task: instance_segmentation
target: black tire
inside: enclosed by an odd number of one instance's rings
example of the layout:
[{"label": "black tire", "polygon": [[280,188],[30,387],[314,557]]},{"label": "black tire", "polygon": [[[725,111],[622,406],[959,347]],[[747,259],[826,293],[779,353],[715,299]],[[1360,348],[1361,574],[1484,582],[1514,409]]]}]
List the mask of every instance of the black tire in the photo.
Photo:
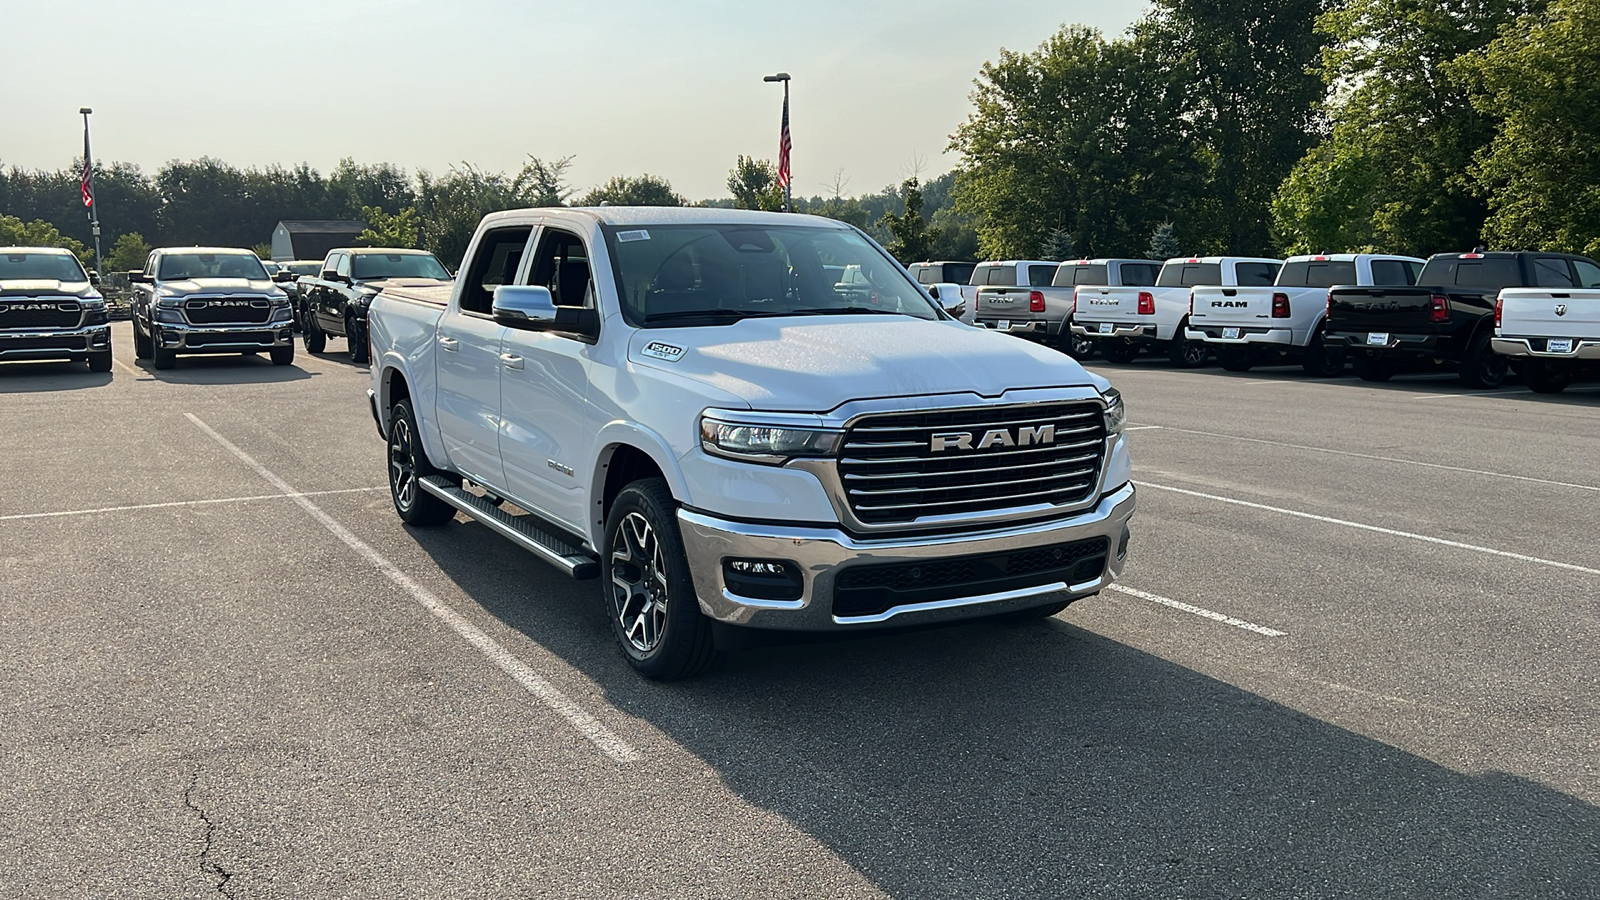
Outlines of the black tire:
[{"label": "black tire", "polygon": [[1353,366],[1356,376],[1365,382],[1386,382],[1395,374],[1395,366],[1389,361],[1363,355],[1355,357],[1353,361]]},{"label": "black tire", "polygon": [[1131,363],[1139,354],[1140,346],[1124,338],[1114,338],[1107,340],[1096,341],[1102,354],[1109,362],[1121,364]]},{"label": "black tire", "polygon": [[292,343],[289,346],[272,348],[270,351],[270,357],[271,361],[274,366],[286,366],[293,363],[295,355],[295,349]]},{"label": "black tire", "polygon": [[90,352],[87,358],[88,371],[95,373],[103,373],[111,371],[113,362],[112,350],[108,349],[104,351]]},{"label": "black tire", "polygon": [[364,323],[348,315],[345,320],[345,331],[349,356],[353,363],[362,364],[368,362],[369,352]]},{"label": "black tire", "polygon": [[1225,370],[1231,372],[1248,372],[1253,367],[1254,362],[1248,349],[1235,347],[1219,348],[1214,352],[1219,365]]},{"label": "black tire", "polygon": [[1096,350],[1096,342],[1084,336],[1075,334],[1071,329],[1071,324],[1070,320],[1063,325],[1062,332],[1057,337],[1055,343],[1057,349],[1077,360],[1085,360],[1091,358]]},{"label": "black tire", "polygon": [[151,337],[142,333],[136,321],[132,326],[134,350],[136,360],[149,360],[152,356],[153,343]]},{"label": "black tire", "polygon": [[1543,394],[1556,394],[1565,390],[1572,381],[1571,373],[1560,370],[1546,362],[1538,361],[1524,367],[1520,374],[1522,380],[1532,391]]},{"label": "black tire", "polygon": [[454,507],[422,489],[419,482],[423,478],[442,473],[428,459],[422,444],[414,413],[407,398],[395,403],[391,411],[387,449],[389,483],[392,502],[399,517],[407,524],[419,527],[431,527],[443,524],[454,518]]},{"label": "black tire", "polygon": [[175,350],[162,348],[156,345],[153,349],[153,364],[155,369],[162,370],[171,369],[175,367],[177,362],[177,354]]},{"label": "black tire", "polygon": [[1347,356],[1342,349],[1329,348],[1324,341],[1323,332],[1319,330],[1303,350],[1302,367],[1306,374],[1313,377],[1336,377],[1343,374]]},{"label": "black tire", "polygon": [[617,643],[631,666],[643,676],[656,680],[675,680],[701,673],[716,660],[716,649],[710,622],[700,610],[675,516],[676,504],[664,479],[654,478],[629,483],[616,497],[605,524],[601,583],[604,605]]},{"label": "black tire", "polygon": [[1503,384],[1509,371],[1509,366],[1507,358],[1493,351],[1488,336],[1486,335],[1473,341],[1465,358],[1458,369],[1460,379],[1466,386],[1479,389],[1493,389]]},{"label": "black tire", "polygon": [[1179,324],[1177,331],[1168,348],[1168,358],[1176,366],[1183,368],[1199,368],[1205,364],[1210,351],[1205,342],[1188,340],[1184,334],[1187,322]]},{"label": "black tire", "polygon": [[303,342],[308,353],[317,354],[321,353],[325,350],[327,337],[325,332],[321,328],[314,315],[308,314],[305,321],[303,336]]},{"label": "black tire", "polygon": [[1063,611],[1078,598],[1073,598],[1026,609],[1016,610],[1000,614],[996,617],[1002,621],[1021,622],[1040,620],[1050,618]]}]

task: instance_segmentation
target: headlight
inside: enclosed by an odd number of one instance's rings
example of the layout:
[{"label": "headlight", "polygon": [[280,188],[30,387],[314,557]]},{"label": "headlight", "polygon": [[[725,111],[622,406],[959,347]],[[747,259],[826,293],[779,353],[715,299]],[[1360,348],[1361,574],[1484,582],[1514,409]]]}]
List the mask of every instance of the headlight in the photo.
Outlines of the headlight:
[{"label": "headlight", "polygon": [[170,307],[162,306],[157,309],[155,318],[157,322],[169,324],[183,324],[185,321],[182,311],[174,307]]},{"label": "headlight", "polygon": [[1108,434],[1114,434],[1122,431],[1126,423],[1126,408],[1119,390],[1110,387],[1102,396],[1106,404],[1104,415],[1105,428]]},{"label": "headlight", "polygon": [[780,465],[795,457],[816,457],[833,455],[837,450],[843,433],[839,431],[754,421],[742,422],[703,416],[700,423],[702,446],[707,452],[739,460]]}]

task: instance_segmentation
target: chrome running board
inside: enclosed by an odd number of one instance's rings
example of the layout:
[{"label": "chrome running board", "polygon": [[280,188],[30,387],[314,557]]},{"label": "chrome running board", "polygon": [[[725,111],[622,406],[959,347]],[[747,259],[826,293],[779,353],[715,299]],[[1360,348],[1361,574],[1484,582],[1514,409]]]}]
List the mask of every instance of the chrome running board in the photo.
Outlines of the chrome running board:
[{"label": "chrome running board", "polygon": [[595,579],[600,573],[599,560],[550,531],[530,515],[518,516],[510,515],[482,497],[468,492],[447,476],[433,475],[418,480],[425,491],[447,503],[577,580]]}]

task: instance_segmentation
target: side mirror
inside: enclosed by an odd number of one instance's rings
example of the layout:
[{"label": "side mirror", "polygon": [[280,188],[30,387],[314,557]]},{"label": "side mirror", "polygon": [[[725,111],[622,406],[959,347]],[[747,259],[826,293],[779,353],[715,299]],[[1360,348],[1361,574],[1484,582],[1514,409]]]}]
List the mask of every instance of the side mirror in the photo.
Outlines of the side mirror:
[{"label": "side mirror", "polygon": [[495,288],[492,305],[492,315],[496,322],[504,326],[524,330],[550,330],[556,325],[557,311],[550,290],[542,286],[502,285]]},{"label": "side mirror", "polygon": [[96,270],[88,270],[89,282],[92,285],[97,286],[102,282],[99,274]]},{"label": "side mirror", "polygon": [[294,281],[296,277],[293,272],[286,270],[281,270],[272,275],[272,280],[277,283],[286,283]]},{"label": "side mirror", "polygon": [[130,283],[148,283],[149,280],[142,270],[130,270],[128,273],[128,279]]},{"label": "side mirror", "polygon": [[939,283],[929,287],[929,293],[941,306],[951,316],[959,319],[966,311],[966,304],[961,292],[961,285],[953,283]]}]

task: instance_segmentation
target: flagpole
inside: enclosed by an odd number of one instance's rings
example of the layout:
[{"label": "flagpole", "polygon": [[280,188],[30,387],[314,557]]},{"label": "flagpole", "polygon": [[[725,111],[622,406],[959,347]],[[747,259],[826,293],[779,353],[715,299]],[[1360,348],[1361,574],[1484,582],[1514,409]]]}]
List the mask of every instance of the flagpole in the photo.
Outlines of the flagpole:
[{"label": "flagpole", "polygon": [[[101,253],[101,228],[98,216],[98,202],[91,189],[90,195],[89,214],[95,248],[96,271],[103,279],[104,275]],[[92,154],[90,148],[89,116],[92,112],[92,108],[84,107],[79,110],[84,120],[84,134],[85,154],[84,167],[86,183],[92,185]]]},{"label": "flagpole", "polygon": [[[790,79],[786,77],[783,81],[784,89],[784,123],[786,128],[788,126],[789,104]],[[785,203],[784,212],[792,212],[792,176],[785,181]]]},{"label": "flagpole", "polygon": [[791,76],[787,73],[781,72],[776,74],[762,77],[765,82],[782,82],[784,87],[783,115],[780,136],[779,159],[779,177],[783,183],[785,198],[783,212],[792,212],[791,145],[789,117],[790,84]]}]

